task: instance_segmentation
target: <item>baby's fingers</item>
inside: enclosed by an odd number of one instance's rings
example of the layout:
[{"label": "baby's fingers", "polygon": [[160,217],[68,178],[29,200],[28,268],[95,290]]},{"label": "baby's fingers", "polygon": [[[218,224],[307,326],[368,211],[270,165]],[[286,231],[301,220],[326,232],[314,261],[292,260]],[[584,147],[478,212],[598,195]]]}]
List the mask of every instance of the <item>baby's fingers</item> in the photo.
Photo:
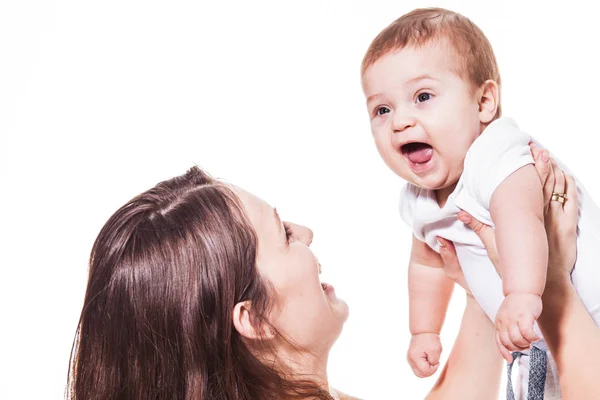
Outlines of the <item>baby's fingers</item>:
[{"label": "baby's fingers", "polygon": [[530,346],[530,342],[525,338],[523,336],[517,324],[515,324],[510,326],[508,330],[510,341],[514,344],[515,348],[510,348],[511,351],[516,351],[525,349]]},{"label": "baby's fingers", "polygon": [[512,352],[521,350],[521,348],[514,343],[513,342],[510,335],[509,328],[504,328],[499,331],[499,335],[500,339],[501,342],[508,351]]},{"label": "baby's fingers", "polygon": [[525,339],[531,343],[535,342],[541,339],[539,335],[535,333],[534,328],[534,319],[527,321],[520,322],[522,321],[518,321],[518,324],[519,330],[521,334]]},{"label": "baby's fingers", "polygon": [[424,357],[410,363],[413,371],[416,376],[422,378],[431,376],[438,368],[439,364],[435,365],[431,365],[427,359]]},{"label": "baby's fingers", "polygon": [[496,342],[502,356],[507,362],[512,363],[513,359],[511,352],[506,348],[500,339],[500,334],[498,330],[497,329],[495,334],[496,340]]},{"label": "baby's fingers", "polygon": [[440,355],[441,355],[441,351],[432,351],[427,353],[427,359],[430,365],[435,366],[439,365]]}]

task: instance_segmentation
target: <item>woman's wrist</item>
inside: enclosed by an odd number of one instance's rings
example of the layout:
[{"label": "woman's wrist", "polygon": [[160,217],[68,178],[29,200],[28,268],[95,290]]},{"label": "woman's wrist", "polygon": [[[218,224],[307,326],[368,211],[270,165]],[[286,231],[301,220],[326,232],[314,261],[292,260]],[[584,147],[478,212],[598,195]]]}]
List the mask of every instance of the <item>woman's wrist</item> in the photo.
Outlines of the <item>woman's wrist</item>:
[{"label": "woman's wrist", "polygon": [[546,279],[546,283],[543,297],[548,294],[551,294],[557,291],[562,292],[569,289],[573,287],[570,273],[565,270],[559,270],[557,271],[548,271]]},{"label": "woman's wrist", "polygon": [[542,321],[549,319],[553,320],[561,317],[565,308],[573,295],[577,296],[575,289],[571,281],[570,274],[565,273],[548,276],[544,292],[542,296],[543,310],[540,319],[540,328],[543,323]]}]

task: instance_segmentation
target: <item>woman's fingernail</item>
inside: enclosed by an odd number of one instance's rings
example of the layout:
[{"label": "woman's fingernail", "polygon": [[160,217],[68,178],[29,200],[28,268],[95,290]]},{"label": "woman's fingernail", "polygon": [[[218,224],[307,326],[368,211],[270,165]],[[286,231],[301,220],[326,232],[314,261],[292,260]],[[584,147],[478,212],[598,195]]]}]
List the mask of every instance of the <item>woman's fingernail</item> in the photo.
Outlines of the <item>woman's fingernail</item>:
[{"label": "woman's fingernail", "polygon": [[464,213],[459,213],[458,215],[458,219],[465,224],[469,224],[471,222],[471,218],[468,214]]},{"label": "woman's fingernail", "polygon": [[549,160],[549,152],[546,150],[545,149],[542,153],[542,159],[544,162],[548,162]]},{"label": "woman's fingernail", "polygon": [[443,243],[443,242],[441,238],[439,236],[437,237],[436,238],[437,242],[440,247],[443,248],[447,246]]}]

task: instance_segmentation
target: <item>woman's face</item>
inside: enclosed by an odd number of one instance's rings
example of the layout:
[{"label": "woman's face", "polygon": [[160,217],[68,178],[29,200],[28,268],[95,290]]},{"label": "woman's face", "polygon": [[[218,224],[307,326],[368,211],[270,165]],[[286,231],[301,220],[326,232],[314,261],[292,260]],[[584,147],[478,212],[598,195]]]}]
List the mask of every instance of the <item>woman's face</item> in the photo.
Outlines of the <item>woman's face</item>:
[{"label": "woman's face", "polygon": [[277,291],[276,305],[269,316],[269,320],[280,332],[300,346],[317,354],[326,354],[340,334],[343,324],[348,316],[348,308],[345,302],[336,296],[333,286],[320,282],[319,277],[320,264],[309,247],[314,234],[308,227],[281,221],[275,209],[261,199],[240,188],[233,188],[241,201],[258,237],[258,252],[257,265],[260,274],[271,282]]}]

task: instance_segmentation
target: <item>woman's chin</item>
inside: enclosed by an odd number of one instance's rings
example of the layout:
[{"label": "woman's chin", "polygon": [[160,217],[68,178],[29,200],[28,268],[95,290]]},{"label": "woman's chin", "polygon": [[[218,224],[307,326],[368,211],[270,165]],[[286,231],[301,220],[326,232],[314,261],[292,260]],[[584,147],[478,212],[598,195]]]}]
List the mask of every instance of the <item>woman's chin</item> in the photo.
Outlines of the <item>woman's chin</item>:
[{"label": "woman's chin", "polygon": [[324,293],[325,297],[329,303],[331,308],[334,315],[334,319],[340,322],[341,326],[348,319],[349,313],[349,308],[346,302],[342,299],[338,298],[336,294],[335,289],[331,284],[322,281],[321,286]]},{"label": "woman's chin", "polygon": [[346,302],[343,300],[336,297],[334,301],[332,303],[332,309],[336,316],[336,319],[341,321],[341,324],[345,323],[349,316],[349,308]]}]

